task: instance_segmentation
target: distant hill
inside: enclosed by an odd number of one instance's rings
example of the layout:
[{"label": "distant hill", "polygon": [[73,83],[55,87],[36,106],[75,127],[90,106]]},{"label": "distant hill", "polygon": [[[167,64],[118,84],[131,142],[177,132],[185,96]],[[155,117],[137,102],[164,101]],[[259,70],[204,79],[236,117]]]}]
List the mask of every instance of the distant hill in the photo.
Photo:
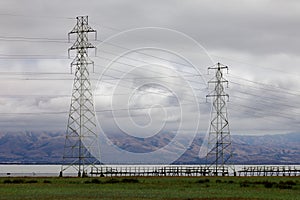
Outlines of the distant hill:
[{"label": "distant hill", "polygon": [[64,134],[60,132],[55,133],[53,132],[8,132],[6,133],[0,133],[0,163],[56,163],[60,161],[62,155],[64,143]]},{"label": "distant hill", "polygon": [[233,136],[233,150],[235,153],[235,161],[236,163],[267,164],[300,164],[300,134],[293,133],[293,134],[272,135],[258,136]]},{"label": "distant hill", "polygon": [[[61,132],[6,132],[4,133],[0,133],[0,163],[31,163],[44,164],[46,163],[53,164],[61,162],[64,144],[65,135]],[[270,135],[258,136],[253,136],[233,135],[232,137],[233,157],[232,162],[236,164],[300,164],[300,134],[293,133],[293,134]],[[143,152],[151,151],[156,149],[158,145],[163,145],[168,143],[173,138],[165,133],[162,137],[150,141],[143,146],[139,146],[139,144],[136,140],[131,141],[125,138],[118,138],[112,136],[111,140],[118,142],[119,146],[130,151]],[[199,134],[194,140],[192,144],[188,149],[175,163],[188,164],[196,164],[205,162],[205,159],[200,159],[198,156],[203,137]],[[178,144],[178,149],[180,145],[184,146],[185,142],[183,137],[182,144]]]},{"label": "distant hill", "polygon": [[[239,164],[300,164],[300,134],[293,133],[289,134],[269,135],[258,136],[254,136],[232,135],[232,146],[233,152],[232,163]],[[194,163],[205,162],[204,160],[199,159],[198,154],[202,141],[202,137],[197,137],[194,141],[190,149],[176,162],[181,163]]]}]

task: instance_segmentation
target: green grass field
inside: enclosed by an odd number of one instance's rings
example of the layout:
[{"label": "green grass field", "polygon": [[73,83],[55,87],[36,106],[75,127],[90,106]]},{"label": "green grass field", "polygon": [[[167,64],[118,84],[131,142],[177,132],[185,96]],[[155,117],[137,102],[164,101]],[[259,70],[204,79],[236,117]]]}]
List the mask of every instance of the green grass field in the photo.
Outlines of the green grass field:
[{"label": "green grass field", "polygon": [[267,199],[288,199],[286,200],[300,199],[300,177],[140,177],[136,178],[130,177],[124,178],[0,178],[0,199],[95,199],[175,199]]}]

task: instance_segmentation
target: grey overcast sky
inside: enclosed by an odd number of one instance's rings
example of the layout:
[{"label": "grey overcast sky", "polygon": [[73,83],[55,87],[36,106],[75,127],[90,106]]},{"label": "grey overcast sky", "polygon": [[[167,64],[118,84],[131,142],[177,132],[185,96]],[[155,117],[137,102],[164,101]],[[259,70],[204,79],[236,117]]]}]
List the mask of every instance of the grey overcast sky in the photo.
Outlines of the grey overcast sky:
[{"label": "grey overcast sky", "polygon": [[[96,110],[101,111],[97,115],[103,127],[114,129],[113,120],[127,122],[128,118],[134,121],[134,126],[119,125],[133,134],[150,124],[153,129],[145,130],[146,136],[150,136],[152,131],[163,127],[172,130],[178,128],[178,123],[184,121],[182,128],[187,132],[194,130],[197,102],[200,106],[200,132],[206,132],[210,118],[210,104],[205,102],[205,96],[212,88],[206,89],[205,82],[211,79],[213,74],[207,75],[206,68],[214,63],[219,62],[229,66],[229,73],[224,75],[229,81],[229,87],[225,90],[230,96],[228,111],[230,126],[233,134],[265,134],[299,132],[300,128],[300,17],[300,2],[295,0],[170,0],[91,0],[87,1],[67,0],[62,1],[56,0],[0,0],[0,122],[1,130],[65,130],[71,94],[73,76],[70,72],[70,61],[67,51],[71,45],[67,40],[67,34],[76,23],[75,16],[88,15],[91,26],[98,31],[98,40],[92,42],[97,48],[97,57],[91,52],[91,57],[95,62],[95,74],[91,74],[96,94]],[[111,113],[103,110],[129,108],[146,107],[156,106],[160,108]],[[197,70],[203,75],[188,78],[187,72],[197,74]],[[111,63],[115,58],[128,65],[123,66],[119,63]],[[104,77],[98,82],[93,80],[98,79],[102,72]],[[118,57],[125,53],[130,58]],[[173,76],[184,76],[179,81]],[[186,66],[191,63],[198,69]],[[190,104],[183,108],[178,107],[182,104]],[[154,91],[157,93],[143,94],[148,91]],[[128,85],[138,89],[133,91]],[[196,95],[196,105],[193,99]],[[110,92],[115,88],[115,93]]]}]

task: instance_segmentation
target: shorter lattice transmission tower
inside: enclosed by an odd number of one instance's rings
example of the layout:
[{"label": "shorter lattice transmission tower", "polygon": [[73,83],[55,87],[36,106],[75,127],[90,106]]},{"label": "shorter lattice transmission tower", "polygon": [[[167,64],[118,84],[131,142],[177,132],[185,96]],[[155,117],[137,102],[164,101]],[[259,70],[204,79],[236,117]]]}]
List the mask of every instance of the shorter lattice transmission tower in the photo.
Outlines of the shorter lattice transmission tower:
[{"label": "shorter lattice transmission tower", "polygon": [[209,130],[208,147],[208,151],[206,157],[207,162],[210,167],[215,167],[214,172],[217,176],[218,173],[223,171],[227,164],[229,164],[229,160],[232,156],[231,143],[231,139],[228,120],[226,103],[229,99],[229,95],[225,91],[224,84],[228,86],[228,82],[223,76],[223,71],[226,70],[228,71],[228,67],[219,63],[213,66],[208,68],[208,71],[214,70],[215,74],[214,78],[207,83],[214,86],[214,90],[205,97],[212,98],[212,105],[210,126]]},{"label": "shorter lattice transmission tower", "polygon": [[91,83],[89,79],[90,72],[87,66],[95,64],[88,58],[88,49],[92,49],[96,48],[89,42],[88,33],[94,33],[96,38],[96,31],[89,26],[87,16],[78,16],[76,25],[68,35],[70,41],[70,35],[75,34],[77,35],[75,42],[69,49],[69,56],[71,51],[76,51],[76,56],[71,64],[71,73],[74,66],[75,70],[75,75],[72,94],[65,141],[63,159],[63,163],[60,176],[62,176],[65,171],[71,167],[77,171],[79,177],[87,176],[87,168],[92,165],[98,162],[97,153],[99,153],[98,139],[96,131],[96,122]]}]

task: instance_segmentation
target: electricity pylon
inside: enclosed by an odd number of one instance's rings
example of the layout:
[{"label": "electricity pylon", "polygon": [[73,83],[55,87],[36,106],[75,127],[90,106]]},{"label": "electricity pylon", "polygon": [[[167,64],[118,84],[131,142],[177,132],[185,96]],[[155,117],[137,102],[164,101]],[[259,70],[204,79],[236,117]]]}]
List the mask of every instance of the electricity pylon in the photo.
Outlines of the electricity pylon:
[{"label": "electricity pylon", "polygon": [[227,113],[227,109],[226,102],[229,98],[229,95],[225,93],[224,84],[228,86],[228,82],[223,76],[223,69],[228,71],[228,67],[218,63],[213,66],[208,68],[208,71],[213,70],[215,71],[215,75],[213,79],[208,82],[209,85],[214,85],[214,90],[205,97],[209,98],[209,97],[213,98],[211,114],[211,118],[209,131],[208,146],[208,151],[206,157],[207,162],[211,167],[215,167],[215,174],[218,175],[218,172],[222,171],[225,167],[232,155],[231,146],[231,138],[229,129],[229,125]]},{"label": "electricity pylon", "polygon": [[96,30],[92,29],[88,24],[88,16],[80,16],[75,19],[77,19],[77,23],[68,36],[70,42],[70,35],[74,34],[78,35],[74,43],[68,50],[69,56],[71,51],[76,50],[76,56],[71,64],[71,74],[72,72],[72,68],[75,67],[75,76],[73,84],[73,88],[66,135],[64,148],[63,163],[60,176],[62,176],[63,172],[72,166],[77,171],[79,177],[87,176],[87,168],[97,162],[97,158],[95,158],[95,153],[99,153],[98,140],[96,130],[96,122],[91,83],[89,79],[89,72],[88,65],[93,65],[94,63],[88,58],[88,49],[95,49],[95,47],[89,42],[88,33],[94,33],[96,38]]}]

